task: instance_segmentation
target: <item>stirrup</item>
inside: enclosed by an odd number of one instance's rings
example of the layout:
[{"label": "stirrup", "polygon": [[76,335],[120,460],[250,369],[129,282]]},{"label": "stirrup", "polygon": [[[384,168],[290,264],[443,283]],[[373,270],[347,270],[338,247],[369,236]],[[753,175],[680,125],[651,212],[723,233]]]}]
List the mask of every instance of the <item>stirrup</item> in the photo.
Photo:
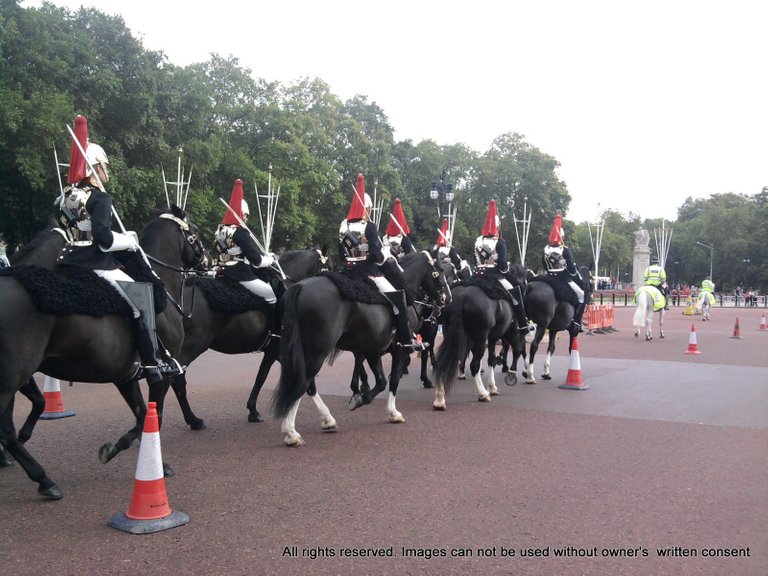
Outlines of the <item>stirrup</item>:
[{"label": "stirrup", "polygon": [[535,331],[536,329],[535,325],[533,325],[529,320],[529,322],[522,326],[518,326],[518,331],[527,333]]}]

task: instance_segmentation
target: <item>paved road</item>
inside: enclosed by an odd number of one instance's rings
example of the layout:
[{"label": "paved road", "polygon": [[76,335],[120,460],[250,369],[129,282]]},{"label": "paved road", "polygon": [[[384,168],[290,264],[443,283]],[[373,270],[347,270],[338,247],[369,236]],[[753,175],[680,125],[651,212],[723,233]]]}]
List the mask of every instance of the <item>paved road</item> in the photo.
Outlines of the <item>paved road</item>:
[{"label": "paved road", "polygon": [[[395,574],[768,575],[768,332],[758,331],[762,310],[714,310],[712,323],[671,311],[666,320],[667,339],[646,342],[632,338],[631,310],[618,309],[615,333],[580,337],[580,364],[589,391],[560,391],[569,363],[564,340],[553,358],[553,381],[507,387],[489,404],[476,402],[470,382],[459,382],[449,397],[446,413],[431,411],[432,391],[423,389],[415,372],[404,378],[397,402],[407,421],[397,426],[385,422],[385,399],[352,413],[345,409],[350,362],[347,354],[321,372],[317,385],[340,425],[338,434],[322,434],[312,403],[303,401],[297,424],[308,445],[299,449],[284,448],[278,421],[248,424],[244,404],[260,355],[230,357],[208,352],[189,369],[190,399],[209,427],[199,434],[186,429],[174,400],[169,401],[162,437],[162,454],[178,474],[165,482],[172,507],[190,514],[190,524],[153,535],[135,536],[107,527],[109,516],[128,510],[138,451],[134,448],[106,466],[97,463],[96,448],[128,427],[131,419],[111,385],[78,384],[61,388],[66,407],[76,411],[76,417],[42,423],[29,446],[66,493],[60,502],[40,502],[33,486],[17,467],[0,470],[0,575],[168,574]],[[276,369],[259,404],[265,414],[278,373]],[[692,324],[701,355],[686,355]],[[742,339],[732,338],[737,314]],[[358,556],[379,549],[393,556]]]}]

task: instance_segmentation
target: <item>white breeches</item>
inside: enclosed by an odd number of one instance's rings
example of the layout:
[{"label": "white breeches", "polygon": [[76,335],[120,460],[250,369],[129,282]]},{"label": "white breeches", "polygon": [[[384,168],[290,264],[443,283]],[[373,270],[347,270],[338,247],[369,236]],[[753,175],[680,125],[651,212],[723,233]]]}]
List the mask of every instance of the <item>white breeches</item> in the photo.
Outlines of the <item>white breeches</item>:
[{"label": "white breeches", "polygon": [[[383,276],[368,276],[376,285],[378,289],[381,293],[385,295],[391,292],[395,292],[396,290],[392,284]],[[394,312],[396,315],[400,312],[398,308],[393,305]]]},{"label": "white breeches", "polygon": [[584,303],[584,292],[582,288],[573,280],[569,280],[568,283],[573,291],[577,296],[579,303]]},{"label": "white breeches", "polygon": [[267,283],[259,279],[255,279],[248,281],[240,282],[241,285],[256,295],[264,298],[267,303],[272,304],[276,303],[276,296],[271,286]]},{"label": "white breeches", "polygon": [[120,269],[108,270],[99,270],[97,269],[93,271],[100,277],[108,281],[117,291],[121,296],[130,306],[133,312],[133,318],[139,318],[141,314],[140,311],[129,297],[125,293],[118,283],[118,281],[127,282],[134,282],[133,279]]}]

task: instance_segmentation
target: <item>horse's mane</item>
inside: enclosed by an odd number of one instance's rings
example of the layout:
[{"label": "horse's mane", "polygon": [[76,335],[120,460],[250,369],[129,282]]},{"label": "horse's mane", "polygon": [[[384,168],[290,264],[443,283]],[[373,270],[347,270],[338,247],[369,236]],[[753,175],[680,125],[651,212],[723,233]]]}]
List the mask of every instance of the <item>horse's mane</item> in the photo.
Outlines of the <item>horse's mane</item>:
[{"label": "horse's mane", "polygon": [[15,253],[9,256],[9,260],[12,265],[34,251],[42,245],[48,242],[50,238],[50,233],[56,226],[55,222],[53,222],[53,226],[48,227],[40,232],[29,242],[25,244]]}]

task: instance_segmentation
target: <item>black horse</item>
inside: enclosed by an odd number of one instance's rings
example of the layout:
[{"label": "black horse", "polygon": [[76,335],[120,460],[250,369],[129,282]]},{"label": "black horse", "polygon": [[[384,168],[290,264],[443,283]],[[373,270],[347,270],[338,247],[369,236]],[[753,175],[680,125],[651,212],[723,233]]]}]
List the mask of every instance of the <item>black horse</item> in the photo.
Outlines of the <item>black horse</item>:
[{"label": "black horse", "polygon": [[[555,283],[559,281],[539,275],[528,281],[525,293],[525,305],[527,317],[536,324],[536,331],[531,342],[528,355],[525,354],[525,335],[514,335],[511,344],[513,355],[512,364],[506,378],[507,384],[512,385],[517,382],[517,361],[522,356],[524,360],[524,376],[527,384],[536,384],[533,368],[536,353],[545,333],[548,332],[548,344],[542,379],[551,380],[550,369],[551,359],[555,349],[556,336],[558,332],[568,330],[574,317],[575,309],[565,295],[559,295],[562,291],[571,289]],[[591,294],[590,270],[582,265],[579,269],[581,280],[580,285],[584,292],[584,302],[589,305]],[[569,332],[569,353],[573,346],[574,334]]]},{"label": "black horse", "polygon": [[[263,351],[264,355],[246,405],[249,422],[264,422],[263,418],[256,407],[259,394],[272,366],[279,356],[280,340],[276,338],[267,340],[269,321],[265,311],[257,310],[239,311],[235,314],[215,310],[205,293],[192,282],[187,282],[184,293],[185,307],[189,307],[184,318],[185,340],[178,359],[183,365],[188,365],[208,349],[227,354],[242,354]],[[279,264],[286,277],[284,283],[288,286],[302,279],[332,268],[332,262],[327,255],[327,246],[321,249],[289,250],[279,257]],[[204,420],[196,415],[191,408],[188,398],[186,377],[182,374],[173,378],[172,386],[186,422],[193,430],[205,429]]]},{"label": "black horse", "polygon": [[[389,351],[392,355],[393,369],[390,374],[387,410],[390,422],[403,422],[403,415],[396,409],[395,400],[402,362],[407,353],[403,347],[393,345],[393,321],[390,303],[372,286],[367,302],[344,298],[337,282],[328,275],[319,275],[301,281],[288,289],[282,300],[283,310],[283,330],[280,355],[281,375],[273,400],[274,413],[283,419],[282,429],[285,434],[285,442],[290,446],[303,445],[303,440],[294,426],[299,403],[305,393],[309,394],[320,412],[323,430],[336,430],[336,421],[317,393],[315,378],[325,361],[334,357],[341,349],[363,355],[373,371],[376,385],[371,391],[362,394],[359,403],[366,404],[387,387],[381,356]],[[407,255],[400,262],[405,271],[407,289],[414,293],[423,290],[436,300],[440,299],[439,290],[447,284],[441,266],[426,251]]]},{"label": "black horse", "polygon": [[[435,344],[441,322],[440,316],[444,307],[450,300],[450,288],[460,280],[469,278],[471,274],[468,267],[459,271],[452,262],[450,256],[442,254],[436,249],[432,249],[429,253],[434,259],[438,260],[446,281],[447,287],[444,291],[449,295],[443,302],[434,302],[428,297],[414,307],[415,316],[412,316],[412,325],[415,331],[427,348],[419,353],[420,365],[420,379],[424,388],[428,389],[434,387],[429,372],[429,368],[435,369]],[[363,357],[357,357],[351,385],[353,394],[368,387],[367,373],[363,368]],[[402,375],[407,374],[411,361],[411,355],[405,357]]]},{"label": "black horse", "polygon": [[[436,363],[434,374],[437,385],[433,407],[437,410],[446,410],[445,398],[457,377],[459,367],[471,351],[470,372],[474,380],[479,401],[489,402],[491,395],[500,394],[495,382],[494,367],[498,360],[494,353],[495,345],[516,324],[510,300],[505,289],[495,280],[470,279],[455,286],[452,291],[452,303],[443,310],[443,342],[437,352]],[[522,286],[525,282],[525,270],[520,264],[512,264],[509,273],[514,281]],[[489,374],[487,382],[488,388],[483,384],[480,367],[487,348],[489,352],[487,362]]]},{"label": "black horse", "polygon": [[[0,366],[0,412],[3,416],[0,428],[0,442],[25,471],[29,477],[39,485],[38,492],[46,498],[57,499],[62,497],[62,491],[45,473],[42,467],[18,440],[9,410],[13,397],[29,380],[37,370],[58,379],[97,383],[114,382],[136,416],[136,425],[114,445],[106,444],[100,450],[100,460],[104,463],[129,446],[141,433],[146,407],[136,380],[139,365],[132,330],[126,317],[112,313],[99,317],[78,313],[63,315],[55,311],[41,311],[17,276],[24,271],[37,274],[33,268],[15,265],[11,274],[0,276],[0,357],[6,359]],[[183,266],[195,267],[202,255],[202,246],[195,234],[183,229],[179,223],[185,221],[185,214],[176,207],[173,213],[165,213],[149,224],[141,234],[141,243],[145,251],[179,269]],[[183,334],[181,314],[174,306],[167,306],[157,318],[158,333],[165,346],[174,354],[180,350]],[[150,400],[161,406],[168,383],[162,382],[150,387]]]}]

